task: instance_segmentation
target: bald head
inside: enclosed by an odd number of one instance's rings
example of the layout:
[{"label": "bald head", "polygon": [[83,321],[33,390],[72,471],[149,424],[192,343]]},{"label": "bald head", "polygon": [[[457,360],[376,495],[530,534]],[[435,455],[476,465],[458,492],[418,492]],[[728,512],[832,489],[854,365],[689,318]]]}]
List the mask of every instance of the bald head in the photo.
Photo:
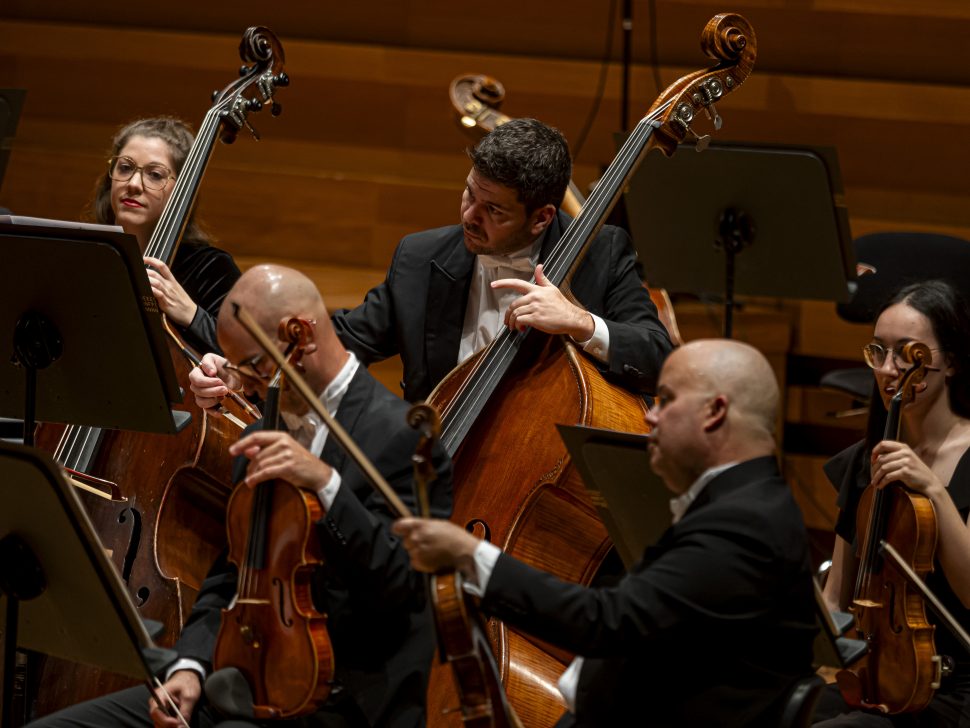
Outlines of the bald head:
[{"label": "bald head", "polygon": [[312,281],[299,271],[279,265],[263,264],[249,269],[240,277],[227,296],[220,310],[218,323],[220,336],[224,330],[229,332],[239,325],[233,314],[233,302],[248,311],[266,332],[273,333],[282,319],[297,316],[325,321],[329,320],[323,300]]},{"label": "bald head", "polygon": [[650,447],[652,468],[661,476],[672,493],[684,493],[707,468],[769,455],[776,449],[773,434],[779,398],[773,371],[763,355],[749,345],[730,340],[699,340],[685,345],[674,351],[664,363],[658,382],[657,401],[646,417],[653,429]]},{"label": "bald head", "polygon": [[667,361],[675,366],[681,362],[672,361],[675,356],[682,360],[682,365],[696,378],[699,385],[707,388],[711,396],[723,394],[730,404],[729,415],[737,425],[771,436],[774,431],[779,403],[779,391],[773,370],[764,356],[752,346],[735,340],[710,339],[691,342],[677,349]]},{"label": "bald head", "polygon": [[240,277],[227,296],[220,310],[217,326],[218,340],[227,358],[236,363],[247,361],[262,354],[258,345],[235,317],[233,304],[237,304],[248,312],[273,341],[277,340],[280,323],[293,318],[300,318],[311,322],[311,337],[302,362],[308,384],[319,391],[329,383],[346,361],[347,353],[334,332],[326,307],[314,283],[299,271],[279,265],[263,264],[249,269]]}]

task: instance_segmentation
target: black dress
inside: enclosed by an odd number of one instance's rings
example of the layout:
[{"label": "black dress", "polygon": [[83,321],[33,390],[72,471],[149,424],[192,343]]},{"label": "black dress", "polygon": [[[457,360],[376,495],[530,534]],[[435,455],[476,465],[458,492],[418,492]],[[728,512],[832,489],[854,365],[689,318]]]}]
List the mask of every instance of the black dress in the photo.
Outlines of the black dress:
[{"label": "black dress", "polygon": [[[955,726],[970,728],[970,656],[951,633],[929,613],[929,620],[938,625],[935,634],[936,654],[950,656],[955,666],[953,673],[944,679],[929,706],[922,713],[891,716],[873,715],[853,710],[846,705],[833,686],[820,702],[815,721],[825,720],[824,726]],[[856,517],[859,501],[870,480],[867,451],[864,442],[859,442],[830,459],[824,467],[826,475],[838,491],[838,505],[840,510],[835,529],[836,533],[855,549],[856,545]],[[938,561],[925,582],[963,627],[970,627],[970,613],[951,588]],[[964,522],[970,513],[970,449],[960,459],[947,488],[948,492]]]},{"label": "black dress", "polygon": [[201,355],[210,352],[221,352],[215,334],[216,319],[222,303],[229,291],[241,274],[230,254],[209,244],[194,242],[183,242],[179,247],[171,268],[172,274],[198,306],[195,316],[187,327],[176,327],[187,343]]}]

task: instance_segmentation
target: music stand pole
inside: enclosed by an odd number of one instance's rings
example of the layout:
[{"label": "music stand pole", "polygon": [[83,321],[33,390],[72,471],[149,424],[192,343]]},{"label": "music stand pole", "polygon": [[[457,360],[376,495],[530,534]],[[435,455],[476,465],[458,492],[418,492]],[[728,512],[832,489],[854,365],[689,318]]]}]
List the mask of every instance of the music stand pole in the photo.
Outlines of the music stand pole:
[{"label": "music stand pole", "polygon": [[36,383],[38,370],[45,369],[60,357],[63,351],[61,336],[56,326],[44,315],[36,311],[27,311],[18,319],[14,333],[14,361],[25,370],[24,444],[30,446],[34,445],[35,414],[36,410]]},{"label": "music stand pole", "polygon": [[632,0],[623,0],[622,15],[622,36],[623,40],[622,57],[621,121],[620,128],[622,133],[629,131],[630,77],[632,46]]},{"label": "music stand pole", "polygon": [[723,334],[724,338],[732,339],[733,329],[733,311],[735,307],[734,297],[735,279],[735,256],[754,241],[754,225],[749,216],[744,212],[728,207],[720,216],[719,237],[715,242],[715,246],[725,251],[725,308]]},{"label": "music stand pole", "polygon": [[3,660],[3,683],[2,687],[3,725],[8,726],[14,725],[14,706],[17,636],[20,601],[32,599],[40,595],[46,588],[46,579],[36,556],[27,544],[19,535],[12,533],[0,538],[0,594],[6,595]]}]

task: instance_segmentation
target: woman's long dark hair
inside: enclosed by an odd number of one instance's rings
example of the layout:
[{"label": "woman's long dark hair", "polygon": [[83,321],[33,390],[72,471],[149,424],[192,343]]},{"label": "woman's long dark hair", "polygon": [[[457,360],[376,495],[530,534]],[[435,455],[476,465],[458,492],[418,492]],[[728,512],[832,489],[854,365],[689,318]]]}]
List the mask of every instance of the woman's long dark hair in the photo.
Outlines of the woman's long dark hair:
[{"label": "woman's long dark hair", "polygon": [[[194,140],[194,135],[188,124],[178,118],[167,116],[156,117],[136,120],[120,128],[113,138],[109,158],[118,155],[131,138],[135,136],[161,139],[168,147],[175,167],[174,171],[176,176],[180,173]],[[96,183],[93,199],[88,210],[88,216],[96,222],[103,224],[115,224],[115,215],[111,205],[111,180],[107,168]],[[196,220],[194,207],[182,237],[182,242],[205,244],[209,242],[210,237]]]},{"label": "woman's long dark hair", "polygon": [[[893,305],[904,303],[928,318],[947,366],[954,370],[948,381],[948,397],[950,409],[957,415],[964,418],[970,418],[970,317],[970,309],[965,298],[948,282],[941,280],[929,280],[904,287],[892,297],[880,310],[879,315]],[[878,390],[878,386],[874,382],[866,438],[868,451],[884,438],[887,413]]]}]

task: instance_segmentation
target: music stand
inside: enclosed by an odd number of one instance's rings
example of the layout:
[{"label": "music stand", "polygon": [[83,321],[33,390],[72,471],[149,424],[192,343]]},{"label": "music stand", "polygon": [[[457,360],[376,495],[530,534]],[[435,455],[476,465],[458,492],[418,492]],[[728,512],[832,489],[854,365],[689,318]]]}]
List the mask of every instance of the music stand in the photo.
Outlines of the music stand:
[{"label": "music stand", "polygon": [[682,145],[672,158],[650,153],[631,180],[626,193],[626,207],[633,237],[650,284],[670,291],[703,294],[724,292],[724,336],[731,338],[735,294],[786,298],[848,301],[856,274],[843,191],[835,149],[824,147],[779,147],[749,144],[718,143],[697,154],[692,145]]},{"label": "music stand", "polygon": [[646,548],[655,543],[671,523],[670,499],[674,497],[650,467],[646,435],[583,426],[557,424],[559,432],[624,565],[629,570],[641,559]]},{"label": "music stand", "polygon": [[26,93],[26,89],[0,89],[0,188],[2,188],[2,183],[12,147],[18,122],[23,106]]},{"label": "music stand", "polygon": [[3,725],[12,725],[14,657],[17,646],[92,665],[144,680],[161,672],[178,657],[174,651],[155,647],[124,587],[75,492],[48,455],[30,447],[0,442],[0,595],[6,603],[6,623],[4,631]]},{"label": "music stand", "polygon": [[160,315],[135,238],[111,227],[6,216],[0,219],[0,288],[5,294],[0,300],[0,416],[24,416],[25,443],[31,444],[35,419],[117,429],[172,433],[176,430],[169,404],[182,398],[164,335]]}]

